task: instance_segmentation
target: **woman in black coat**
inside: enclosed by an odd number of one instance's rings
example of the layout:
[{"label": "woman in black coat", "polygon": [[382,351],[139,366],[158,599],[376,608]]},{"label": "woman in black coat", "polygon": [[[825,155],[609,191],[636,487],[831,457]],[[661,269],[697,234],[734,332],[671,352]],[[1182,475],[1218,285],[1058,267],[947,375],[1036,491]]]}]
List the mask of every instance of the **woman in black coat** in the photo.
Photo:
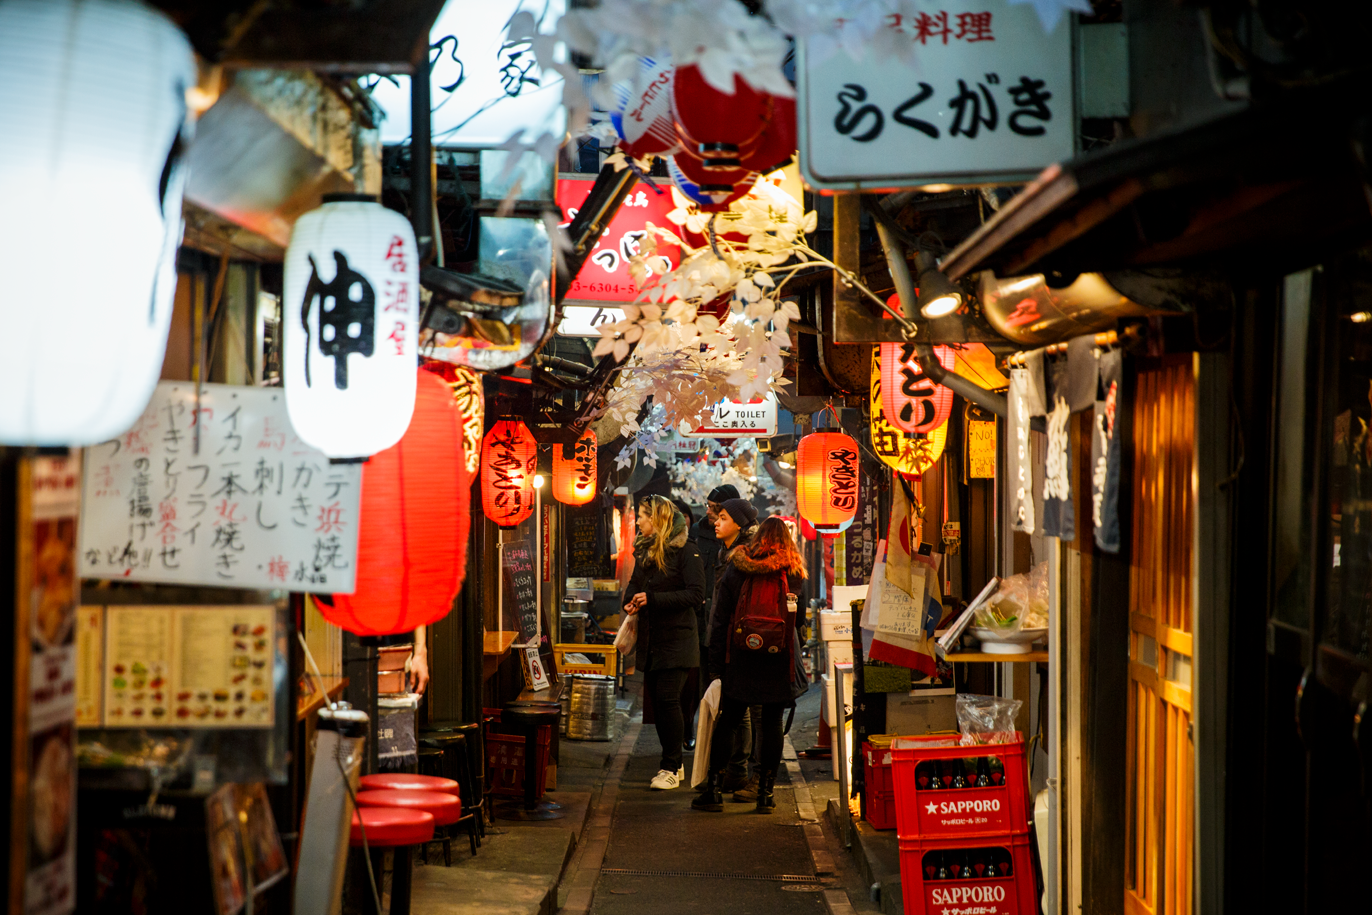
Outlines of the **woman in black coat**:
[{"label": "woman in black coat", "polygon": [[[794,704],[792,686],[794,667],[795,615],[787,612],[786,593],[799,594],[805,575],[803,561],[788,528],[778,516],[764,520],[752,542],[735,552],[719,581],[709,643],[711,679],[722,679],[720,711],[713,741],[707,789],[691,805],[698,810],[722,811],[722,774],[731,752],[731,735],[751,705],[762,705],[757,812],[770,813],[775,806],[773,787],[780,762],[783,742],[782,719],[785,710]],[[765,612],[785,619],[780,639],[782,650],[770,653],[735,645],[739,617]],[[777,607],[741,606],[746,583],[755,601],[762,594],[776,603]]]},{"label": "woman in black coat", "polygon": [[636,667],[645,672],[645,687],[653,701],[658,735],[662,746],[660,770],[650,783],[653,789],[666,790],[679,786],[682,775],[684,720],[681,703],[682,691],[691,670],[700,664],[697,610],[704,597],[704,570],[697,546],[688,540],[687,521],[666,498],[652,495],[638,504],[638,535],[634,549],[635,567],[625,592],[625,613],[638,616]]}]

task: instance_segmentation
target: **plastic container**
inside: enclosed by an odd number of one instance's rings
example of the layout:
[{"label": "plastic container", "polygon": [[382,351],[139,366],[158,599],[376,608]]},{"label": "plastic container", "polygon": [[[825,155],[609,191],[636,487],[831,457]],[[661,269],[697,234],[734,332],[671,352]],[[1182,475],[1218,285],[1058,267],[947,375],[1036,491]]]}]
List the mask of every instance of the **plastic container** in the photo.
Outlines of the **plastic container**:
[{"label": "plastic container", "polygon": [[[934,735],[922,737],[897,737],[890,750],[896,807],[896,828],[900,839],[936,840],[1028,835],[1030,810],[1023,742],[969,746],[939,746],[958,739]],[[934,768],[949,781],[960,772],[969,787],[936,789],[927,787]],[[974,785],[980,771],[987,773],[993,783],[982,788]]]},{"label": "plastic container", "polygon": [[[524,794],[525,760],[525,736],[488,732],[486,736],[487,776],[490,780],[491,791],[494,795],[523,798]],[[545,792],[551,737],[551,725],[540,725],[537,730],[536,746],[537,758],[536,772],[538,780],[537,795],[541,796]]]},{"label": "plastic container", "polygon": [[875,829],[882,830],[893,829],[897,827],[895,794],[893,784],[892,761],[890,747],[875,747],[867,740],[862,747],[864,764],[866,801],[866,820]]},{"label": "plastic container", "polygon": [[[1038,915],[1037,882],[1028,838],[1025,834],[998,838],[986,837],[960,841],[941,840],[929,842],[903,838],[899,840],[900,868],[905,915],[941,915],[954,912],[982,915]],[[946,876],[938,876],[942,866]],[[995,869],[988,875],[988,866]]]}]

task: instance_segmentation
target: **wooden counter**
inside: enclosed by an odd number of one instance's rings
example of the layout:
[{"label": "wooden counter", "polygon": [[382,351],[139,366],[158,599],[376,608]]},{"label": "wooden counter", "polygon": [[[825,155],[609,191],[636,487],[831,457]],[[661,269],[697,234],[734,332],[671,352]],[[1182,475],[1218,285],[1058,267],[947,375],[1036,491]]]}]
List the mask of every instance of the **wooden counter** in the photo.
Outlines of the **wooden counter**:
[{"label": "wooden counter", "polygon": [[493,675],[519,635],[518,631],[485,631],[483,641],[483,680]]},{"label": "wooden counter", "polygon": [[987,663],[1048,662],[1049,656],[1047,650],[1040,650],[1016,654],[999,654],[980,652],[957,652],[946,655],[945,660],[951,663]]}]

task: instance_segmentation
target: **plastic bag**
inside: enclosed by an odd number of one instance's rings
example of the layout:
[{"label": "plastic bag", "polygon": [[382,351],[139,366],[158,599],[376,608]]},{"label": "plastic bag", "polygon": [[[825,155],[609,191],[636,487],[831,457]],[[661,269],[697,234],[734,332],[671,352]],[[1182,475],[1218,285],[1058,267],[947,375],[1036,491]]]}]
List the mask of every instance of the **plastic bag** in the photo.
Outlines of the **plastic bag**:
[{"label": "plastic bag", "polygon": [[629,615],[621,623],[615,637],[614,646],[622,656],[628,657],[634,653],[637,639],[637,615]]},{"label": "plastic bag", "polygon": [[1005,578],[994,595],[975,611],[975,624],[979,627],[1009,632],[1018,631],[1022,629],[1046,628],[1048,607],[1047,562],[1035,566],[1031,573],[1022,573]]},{"label": "plastic bag", "polygon": [[1015,719],[1022,705],[1022,701],[974,694],[959,694],[956,698],[956,714],[961,735],[961,746],[1008,743],[1018,742],[1021,738],[1015,727]]},{"label": "plastic bag", "polygon": [[707,779],[715,721],[718,715],[722,686],[721,680],[715,679],[707,688],[700,703],[697,724],[696,746],[693,752],[692,769],[690,786],[694,788]]}]

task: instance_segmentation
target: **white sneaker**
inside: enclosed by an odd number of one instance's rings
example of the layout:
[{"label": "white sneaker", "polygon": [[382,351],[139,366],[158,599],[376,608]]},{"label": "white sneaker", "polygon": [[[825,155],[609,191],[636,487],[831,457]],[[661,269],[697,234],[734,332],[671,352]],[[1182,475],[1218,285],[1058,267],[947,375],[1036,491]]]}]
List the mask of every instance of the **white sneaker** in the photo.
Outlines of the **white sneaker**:
[{"label": "white sneaker", "polygon": [[674,773],[667,770],[660,770],[650,783],[650,788],[654,790],[669,790],[679,787],[681,780],[684,775],[684,767]]}]

